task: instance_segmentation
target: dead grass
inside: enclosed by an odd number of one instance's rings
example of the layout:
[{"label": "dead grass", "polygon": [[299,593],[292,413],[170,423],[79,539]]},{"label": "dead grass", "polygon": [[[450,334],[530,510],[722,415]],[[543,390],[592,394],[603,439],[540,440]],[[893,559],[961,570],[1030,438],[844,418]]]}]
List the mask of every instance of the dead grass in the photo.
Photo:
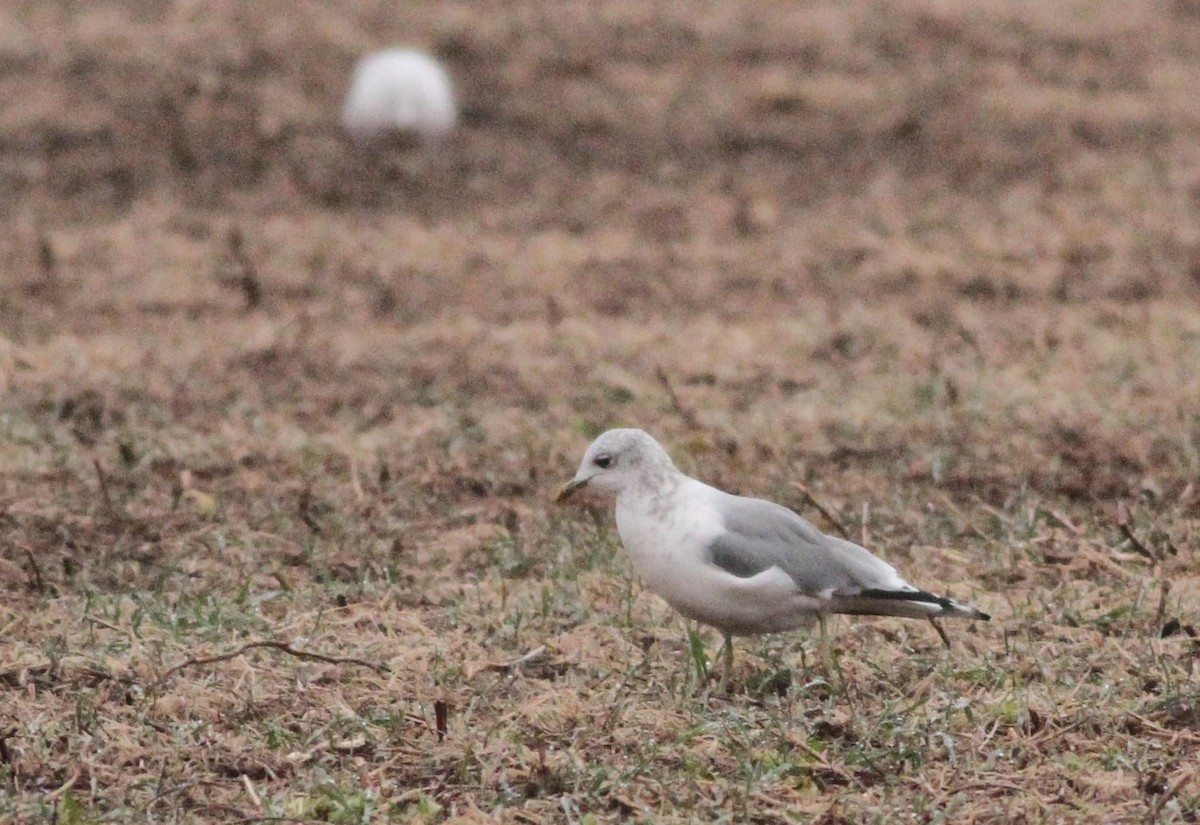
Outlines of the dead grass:
[{"label": "dead grass", "polygon": [[[0,182],[0,268],[0,818],[18,822],[235,821],[1195,822],[1200,818],[1199,535],[1200,260],[1199,17],[1190,3],[826,4],[785,6],[596,4],[470,4],[300,3],[284,18],[238,3],[13,3],[0,16]],[[726,488],[780,499],[829,529],[796,481],[857,536],[923,584],[972,601],[996,617],[986,626],[952,625],[952,653],[921,623],[841,620],[834,626],[843,679],[812,665],[803,633],[742,642],[732,693],[705,686],[685,625],[631,576],[604,503],[554,509],[548,501],[593,434],[620,423],[654,431],[686,470]],[[397,42],[423,44],[444,55],[462,89],[466,126],[441,152],[358,152],[330,131],[349,66],[362,49]]]}]

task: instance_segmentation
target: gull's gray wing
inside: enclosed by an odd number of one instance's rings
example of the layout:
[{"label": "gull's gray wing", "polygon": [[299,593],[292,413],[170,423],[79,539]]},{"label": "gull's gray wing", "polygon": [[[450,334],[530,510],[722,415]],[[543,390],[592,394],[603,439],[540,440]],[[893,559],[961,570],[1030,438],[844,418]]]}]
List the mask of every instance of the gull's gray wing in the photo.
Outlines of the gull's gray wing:
[{"label": "gull's gray wing", "polygon": [[903,580],[893,567],[852,542],[823,534],[809,522],[785,507],[763,500],[729,495],[714,489],[716,507],[726,530],[711,542],[708,548],[711,562],[737,577],[749,578],[773,567],[781,568],[793,581],[800,593],[827,601],[829,612],[855,614],[917,617],[950,616],[987,620],[988,615],[969,605],[920,590]]},{"label": "gull's gray wing", "polygon": [[837,595],[854,595],[871,590],[895,590],[907,586],[892,567],[858,545],[822,533],[813,525],[786,507],[764,500],[731,495],[714,490],[718,495],[714,503],[726,530],[709,544],[710,561],[735,576],[748,578],[776,566],[788,574],[805,595],[827,598]]}]

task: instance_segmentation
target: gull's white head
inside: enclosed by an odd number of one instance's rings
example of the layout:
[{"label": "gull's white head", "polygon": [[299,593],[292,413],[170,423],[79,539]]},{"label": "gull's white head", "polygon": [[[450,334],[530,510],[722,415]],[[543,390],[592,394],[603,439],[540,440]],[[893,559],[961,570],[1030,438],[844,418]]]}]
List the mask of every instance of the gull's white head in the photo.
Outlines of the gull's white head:
[{"label": "gull's white head", "polygon": [[629,488],[650,483],[654,478],[676,471],[673,463],[663,447],[650,435],[639,429],[613,429],[602,434],[587,448],[576,475],[558,493],[555,501],[562,501],[584,486],[589,486],[618,494]]}]

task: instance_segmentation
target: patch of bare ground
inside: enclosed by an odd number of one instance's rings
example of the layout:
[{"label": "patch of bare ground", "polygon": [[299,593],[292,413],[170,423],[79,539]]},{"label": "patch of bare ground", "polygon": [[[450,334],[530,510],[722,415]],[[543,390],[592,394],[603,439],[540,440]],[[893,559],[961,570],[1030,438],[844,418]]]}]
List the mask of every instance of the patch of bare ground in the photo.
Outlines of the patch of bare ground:
[{"label": "patch of bare ground", "polygon": [[[690,822],[1195,822],[1200,815],[1200,536],[1200,97],[1200,11],[1194,2],[679,4],[294,3],[27,2],[0,8],[0,528],[0,818],[18,822]],[[994,620],[950,627],[950,652],[923,623],[842,619],[833,626],[840,673],[825,673],[804,633],[743,641],[730,693],[705,680],[710,653],[630,572],[604,502],[557,509],[549,500],[596,432],[626,423],[653,431],[685,470],[724,488],[781,500],[830,531],[836,522],[921,584],[979,604]],[[426,46],[447,62],[463,101],[463,129],[442,146],[353,147],[333,129],[349,68],[363,50],[398,43]]]}]

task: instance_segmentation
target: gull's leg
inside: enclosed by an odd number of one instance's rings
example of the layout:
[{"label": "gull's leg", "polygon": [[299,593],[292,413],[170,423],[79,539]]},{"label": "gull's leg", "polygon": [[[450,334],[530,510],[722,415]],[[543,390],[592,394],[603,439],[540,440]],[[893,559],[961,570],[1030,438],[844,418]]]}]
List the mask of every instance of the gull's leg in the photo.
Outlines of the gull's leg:
[{"label": "gull's leg", "polygon": [[930,623],[939,635],[946,649],[948,650],[952,648],[951,642],[943,628],[935,616],[929,616],[928,619]]},{"label": "gull's leg", "polygon": [[832,677],[832,668],[827,629],[827,621],[824,613],[818,612],[817,617],[819,625],[819,633],[820,637],[819,642],[822,660],[827,676]]},{"label": "gull's leg", "polygon": [[832,680],[835,669],[844,686],[845,680],[840,667],[840,663],[833,657],[827,629],[827,620],[824,613],[817,613],[820,631],[820,645],[823,664],[828,678]]},{"label": "gull's leg", "polygon": [[732,636],[729,634],[724,634],[724,643],[722,647],[722,651],[724,655],[724,664],[720,690],[722,693],[726,693],[733,666],[733,657]]},{"label": "gull's leg", "polygon": [[697,677],[697,686],[703,686],[706,691],[711,674],[709,665],[710,661],[704,649],[703,640],[694,624],[689,622],[685,626],[688,639],[690,664],[688,670],[694,669]]}]

